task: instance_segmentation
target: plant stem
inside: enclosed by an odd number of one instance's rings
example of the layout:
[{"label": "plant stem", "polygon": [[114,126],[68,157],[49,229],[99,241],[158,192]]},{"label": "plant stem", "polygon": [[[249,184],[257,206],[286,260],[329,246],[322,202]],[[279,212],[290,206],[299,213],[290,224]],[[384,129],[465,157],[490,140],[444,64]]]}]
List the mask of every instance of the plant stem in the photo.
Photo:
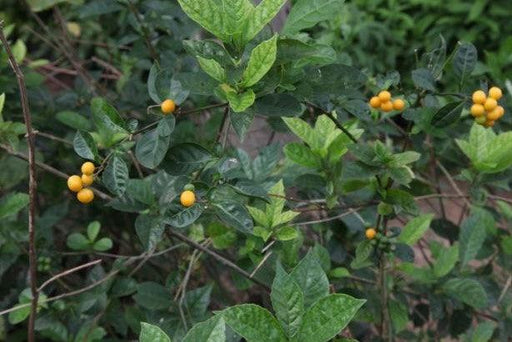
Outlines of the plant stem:
[{"label": "plant stem", "polygon": [[6,51],[12,70],[16,74],[20,95],[23,115],[26,128],[28,149],[29,179],[29,201],[28,222],[29,244],[29,263],[30,281],[31,295],[32,295],[28,329],[28,341],[31,342],[35,340],[34,334],[35,318],[36,320],[38,298],[37,281],[37,266],[35,240],[35,210],[37,186],[35,172],[35,136],[32,129],[31,116],[24,76],[12,53],[10,46],[3,32],[4,24],[0,19],[0,39]]},{"label": "plant stem", "polygon": [[357,141],[355,137],[336,119],[332,113],[328,112],[326,112],[326,115],[332,120],[335,125],[347,135],[352,142],[357,143]]}]

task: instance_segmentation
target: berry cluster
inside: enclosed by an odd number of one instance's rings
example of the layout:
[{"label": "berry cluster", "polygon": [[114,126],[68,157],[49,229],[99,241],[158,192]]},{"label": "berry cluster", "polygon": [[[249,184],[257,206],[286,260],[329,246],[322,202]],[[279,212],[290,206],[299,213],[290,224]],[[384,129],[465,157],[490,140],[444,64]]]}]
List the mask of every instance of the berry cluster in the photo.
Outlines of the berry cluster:
[{"label": "berry cluster", "polygon": [[81,168],[82,176],[74,175],[70,176],[67,181],[68,188],[72,191],[77,193],[77,198],[81,203],[86,204],[90,203],[94,198],[94,194],[92,190],[86,187],[92,184],[94,179],[93,175],[95,168],[94,164],[91,162],[86,162],[82,164]]},{"label": "berry cluster", "polygon": [[486,127],[492,127],[498,119],[499,119],[504,115],[505,111],[502,106],[498,105],[498,101],[502,96],[502,90],[497,87],[491,87],[487,96],[484,91],[480,90],[475,91],[472,95],[473,104],[470,110],[471,113],[477,123]]},{"label": "berry cluster", "polygon": [[392,100],[391,93],[385,90],[380,92],[377,96],[374,96],[370,99],[369,104],[372,108],[381,110],[385,112],[389,112],[393,110],[402,111],[405,107],[405,103],[403,99],[398,99]]}]

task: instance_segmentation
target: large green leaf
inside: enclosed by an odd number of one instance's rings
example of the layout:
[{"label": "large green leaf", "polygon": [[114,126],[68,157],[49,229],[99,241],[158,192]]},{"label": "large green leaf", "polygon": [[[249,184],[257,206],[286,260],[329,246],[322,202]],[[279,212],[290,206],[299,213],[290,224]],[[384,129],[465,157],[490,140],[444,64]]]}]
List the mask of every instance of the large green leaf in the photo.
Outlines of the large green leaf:
[{"label": "large green leaf", "polygon": [[418,88],[426,90],[435,91],[435,79],[430,69],[424,68],[421,68],[413,70],[411,74],[414,85]]},{"label": "large green leaf", "polygon": [[247,111],[256,115],[260,115],[269,117],[296,116],[300,116],[304,112],[304,108],[298,100],[293,96],[289,94],[280,93],[278,94],[271,94],[260,97],[254,101],[254,105]]},{"label": "large green leaf", "polygon": [[215,211],[219,219],[229,226],[235,228],[240,231],[246,233],[251,233],[253,229],[253,221],[246,208],[241,204],[237,202],[224,202],[215,203],[214,206]]},{"label": "large green leaf", "polygon": [[0,219],[3,219],[9,216],[17,214],[22,209],[29,204],[29,196],[24,193],[13,193],[8,195],[4,196],[0,202]]},{"label": "large green leaf", "polygon": [[236,332],[247,340],[247,342],[283,342],[287,341],[285,334],[278,322],[269,311],[257,305],[251,304],[243,304],[228,308],[220,312],[226,323]]},{"label": "large green leaf", "polygon": [[486,210],[479,208],[473,208],[470,216],[462,222],[459,238],[459,259],[461,263],[461,267],[465,266],[470,260],[474,259],[486,239],[488,229],[495,226],[494,220],[491,214]]},{"label": "large green leaf", "polygon": [[478,55],[477,50],[473,44],[469,43],[462,43],[458,48],[453,59],[453,65],[455,73],[463,80],[468,76],[469,76],[474,69],[478,60]]},{"label": "large green leaf", "polygon": [[224,320],[220,314],[211,318],[206,321],[194,325],[184,338],[183,342],[226,342],[225,328],[225,324]]},{"label": "large green leaf", "polygon": [[80,157],[91,160],[96,160],[98,153],[96,143],[92,137],[88,132],[82,131],[77,131],[74,138],[73,143],[73,147],[75,151]]},{"label": "large green leaf", "polygon": [[315,149],[321,149],[324,143],[323,139],[317,135],[315,131],[308,123],[303,120],[299,118],[291,117],[283,117],[282,119],[291,131],[309,145],[310,148]]},{"label": "large green leaf", "polygon": [[161,330],[158,326],[143,322],[141,322],[141,329],[139,337],[139,342],[171,342],[171,340],[163,330]]},{"label": "large green leaf", "polygon": [[103,183],[107,188],[110,191],[115,194],[120,196],[125,192],[126,186],[127,181],[129,176],[128,172],[128,168],[124,160],[120,157],[116,155],[112,155],[114,156],[109,160],[105,169],[103,172],[102,179]]},{"label": "large green leaf", "polygon": [[150,310],[162,310],[169,309],[172,303],[172,299],[170,291],[165,287],[157,283],[153,282],[144,282],[137,285],[137,293],[133,297],[138,304]]},{"label": "large green leaf", "polygon": [[156,129],[146,133],[137,141],[135,152],[138,161],[144,166],[151,169],[156,168],[161,162],[165,156],[169,147],[171,133],[174,130],[175,120],[174,116],[170,116],[160,120]]},{"label": "large green leaf", "polygon": [[301,143],[288,143],[284,148],[284,152],[287,157],[292,161],[296,163],[308,167],[317,169],[322,167],[321,159],[316,154],[312,152],[310,148]]},{"label": "large green leaf", "polygon": [[272,285],[271,296],[272,306],[288,338],[295,336],[301,323],[302,317],[304,310],[304,295],[299,285],[295,282],[291,276],[286,273],[280,264],[277,265],[276,274]]},{"label": "large green leaf", "polygon": [[98,97],[92,99],[91,104],[91,111],[93,120],[97,128],[105,132],[110,133],[126,132],[125,128],[126,126],[124,121],[119,114],[115,108],[108,103],[105,99]]},{"label": "large green leaf", "polygon": [[455,245],[445,248],[441,249],[434,265],[433,270],[435,276],[440,278],[448,274],[454,267],[459,258],[459,249],[458,244],[453,244]]},{"label": "large green leaf", "polygon": [[145,250],[151,249],[157,245],[161,240],[162,235],[165,228],[161,218],[160,217],[147,214],[141,214],[136,218],[135,223],[135,228],[137,235],[143,246]]},{"label": "large green leaf", "polygon": [[454,278],[447,281],[442,287],[443,291],[450,296],[463,302],[475,308],[482,308],[487,306],[488,300],[486,292],[482,285],[477,281],[473,279]]},{"label": "large green leaf", "polygon": [[184,143],[173,146],[168,153],[166,162],[163,164],[165,169],[172,175],[178,175],[189,174],[200,169],[206,163],[212,159],[212,156],[208,150],[197,144],[189,143]]},{"label": "large green leaf", "polygon": [[459,119],[465,103],[462,101],[452,102],[447,104],[441,108],[435,113],[431,119],[431,123],[434,127],[438,127],[442,128],[455,123]]},{"label": "large green leaf", "polygon": [[243,36],[243,43],[250,41],[253,38],[262,30],[264,26],[272,20],[277,14],[281,8],[286,2],[286,0],[262,0],[259,5],[252,9],[248,16],[248,20]]},{"label": "large green leaf", "polygon": [[410,245],[414,245],[424,235],[428,229],[433,218],[433,214],[426,214],[416,217],[409,221],[402,231],[398,238],[400,242]]},{"label": "large green leaf", "polygon": [[326,342],[338,334],[341,330],[345,328],[360,308],[366,301],[343,294],[332,294],[317,301],[304,315],[297,339],[298,342]]},{"label": "large green leaf", "polygon": [[196,202],[193,206],[186,208],[171,215],[167,215],[164,219],[165,223],[177,228],[182,228],[188,226],[197,220],[201,215],[204,210],[204,206]]},{"label": "large green leaf", "polygon": [[314,253],[310,251],[292,271],[290,275],[300,287],[302,289],[304,296],[304,304],[306,308],[318,300],[328,295],[329,291],[329,282],[327,277],[320,264],[316,258]]},{"label": "large green leaf", "polygon": [[230,36],[227,32],[224,25],[227,16],[223,12],[223,7],[220,6],[219,1],[211,0],[177,0],[183,10],[189,17],[200,25],[205,29],[222,40],[226,42],[230,41]]},{"label": "large green leaf", "polygon": [[278,42],[278,48],[276,60],[276,64],[280,65],[288,63],[293,63],[294,66],[299,67],[303,67],[307,65],[325,65],[335,63],[337,59],[336,51],[328,45],[318,44],[308,44],[299,40],[289,39],[280,39]]},{"label": "large green leaf", "polygon": [[283,33],[287,35],[292,35],[304,29],[312,27],[320,22],[329,20],[339,15],[342,11],[342,5],[345,0],[300,0],[295,2],[288,16],[287,20],[283,29]]},{"label": "large green leaf", "polygon": [[276,58],[277,46],[277,35],[275,35],[271,38],[262,42],[252,50],[247,67],[243,72],[241,84],[245,87],[249,87],[255,84],[270,70]]}]

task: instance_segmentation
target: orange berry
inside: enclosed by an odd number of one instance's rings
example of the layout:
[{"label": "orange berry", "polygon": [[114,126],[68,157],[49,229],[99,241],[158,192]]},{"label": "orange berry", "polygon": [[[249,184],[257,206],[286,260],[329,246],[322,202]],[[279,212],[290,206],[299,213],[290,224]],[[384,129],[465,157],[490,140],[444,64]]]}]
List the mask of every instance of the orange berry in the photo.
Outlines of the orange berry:
[{"label": "orange berry", "polygon": [[94,180],[93,176],[91,175],[82,174],[81,179],[82,182],[84,186],[88,186],[92,184]]},{"label": "orange berry", "polygon": [[370,240],[371,240],[375,238],[377,233],[375,229],[373,228],[368,228],[367,230],[366,228],[365,234],[366,238]]},{"label": "orange berry", "polygon": [[486,96],[485,92],[481,90],[476,90],[472,95],[472,99],[475,104],[484,104],[486,100]]},{"label": "orange berry", "polygon": [[397,99],[393,101],[393,108],[398,111],[400,111],[404,109],[405,107],[405,102],[401,99]]},{"label": "orange berry", "polygon": [[189,190],[185,190],[187,191],[183,191],[180,196],[180,201],[183,206],[188,207],[192,206],[195,202],[196,199],[195,196],[194,192],[193,192]]},{"label": "orange berry", "polygon": [[176,107],[176,105],[174,101],[170,99],[167,99],[161,103],[161,110],[163,114],[169,114],[175,111]]},{"label": "orange berry", "polygon": [[70,191],[77,192],[81,190],[83,186],[81,178],[77,175],[72,175],[74,176],[70,176],[67,181],[67,185]]},{"label": "orange berry", "polygon": [[387,102],[391,100],[391,93],[388,91],[384,90],[384,91],[379,92],[378,96],[381,102]]},{"label": "orange berry", "polygon": [[81,168],[81,172],[86,175],[91,175],[94,173],[95,167],[93,163],[91,162],[86,162],[82,164]]},{"label": "orange berry", "polygon": [[390,101],[386,101],[388,102],[383,102],[380,107],[382,111],[387,112],[389,112],[393,110],[393,103]]},{"label": "orange berry", "polygon": [[484,124],[485,127],[493,127],[495,123],[495,121],[491,120],[487,120]]},{"label": "orange berry", "polygon": [[504,110],[502,106],[497,106],[496,108],[491,111],[487,114],[487,119],[490,120],[494,121],[497,120],[503,116],[504,112]]},{"label": "orange berry", "polygon": [[496,108],[498,104],[496,100],[493,98],[487,98],[484,104],[484,107],[486,111],[491,111]]},{"label": "orange berry", "polygon": [[94,199],[94,195],[93,191],[88,188],[84,188],[77,193],[77,197],[78,201],[84,204],[88,204],[89,203]]},{"label": "orange berry", "polygon": [[375,96],[370,99],[369,103],[372,108],[379,108],[381,104],[381,101],[379,97],[377,96]]},{"label": "orange berry", "polygon": [[473,117],[479,117],[485,114],[485,109],[483,105],[481,104],[473,104],[470,111]]},{"label": "orange berry", "polygon": [[498,87],[494,86],[489,89],[489,97],[494,98],[492,99],[499,100],[502,96],[503,94],[501,89]]}]

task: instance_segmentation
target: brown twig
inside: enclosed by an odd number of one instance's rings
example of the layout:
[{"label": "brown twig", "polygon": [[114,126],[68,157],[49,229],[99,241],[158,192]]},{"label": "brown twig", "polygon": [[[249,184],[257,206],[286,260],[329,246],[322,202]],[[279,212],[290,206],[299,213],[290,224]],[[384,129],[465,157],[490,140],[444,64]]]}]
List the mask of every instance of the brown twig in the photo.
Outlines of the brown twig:
[{"label": "brown twig", "polygon": [[101,258],[96,260],[92,261],[67,270],[57,274],[52,277],[43,283],[37,290],[40,292],[48,285],[52,282],[62,277],[80,270],[85,268],[90,267],[102,262]]},{"label": "brown twig", "polygon": [[29,178],[29,201],[28,222],[29,244],[29,257],[30,285],[32,297],[28,328],[28,342],[34,341],[34,330],[37,311],[38,296],[37,283],[37,265],[35,241],[35,212],[37,185],[35,175],[35,136],[32,129],[31,117],[29,103],[24,79],[24,75],[15,59],[8,42],[3,32],[4,24],[0,19],[0,39],[8,56],[11,67],[17,78],[24,121],[26,127],[28,150]]}]

